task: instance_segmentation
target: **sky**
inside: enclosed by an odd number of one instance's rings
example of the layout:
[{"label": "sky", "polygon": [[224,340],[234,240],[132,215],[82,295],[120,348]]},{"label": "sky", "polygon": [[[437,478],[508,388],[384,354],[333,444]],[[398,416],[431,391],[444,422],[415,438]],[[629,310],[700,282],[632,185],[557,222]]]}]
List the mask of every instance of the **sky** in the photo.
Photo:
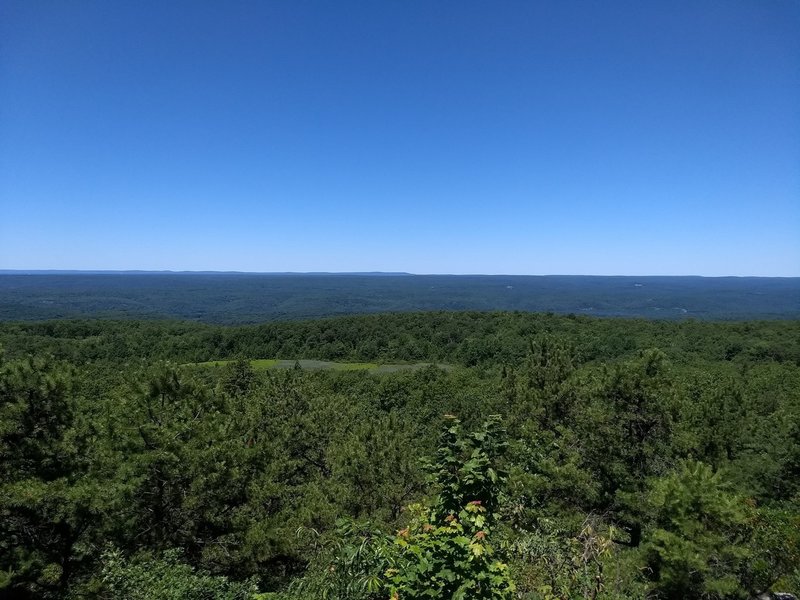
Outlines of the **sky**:
[{"label": "sky", "polygon": [[422,273],[763,276],[800,276],[800,3],[794,0],[654,1],[448,1],[414,0],[213,2],[4,0],[0,5],[0,269],[98,269],[288,271],[400,271]]}]

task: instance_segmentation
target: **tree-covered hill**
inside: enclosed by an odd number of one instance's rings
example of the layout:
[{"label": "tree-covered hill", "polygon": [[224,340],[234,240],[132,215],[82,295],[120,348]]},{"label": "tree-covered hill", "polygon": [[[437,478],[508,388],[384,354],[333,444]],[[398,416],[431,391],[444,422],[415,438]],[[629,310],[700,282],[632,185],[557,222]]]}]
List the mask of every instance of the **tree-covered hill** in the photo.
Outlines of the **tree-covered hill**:
[{"label": "tree-covered hill", "polygon": [[664,320],[691,318],[705,320],[800,319],[800,278],[716,277],[487,276],[483,275],[340,274],[162,273],[0,272],[0,320],[41,320],[61,318],[165,318],[227,324],[293,320],[345,315],[396,312],[452,310],[553,312],[564,314],[634,317]]}]

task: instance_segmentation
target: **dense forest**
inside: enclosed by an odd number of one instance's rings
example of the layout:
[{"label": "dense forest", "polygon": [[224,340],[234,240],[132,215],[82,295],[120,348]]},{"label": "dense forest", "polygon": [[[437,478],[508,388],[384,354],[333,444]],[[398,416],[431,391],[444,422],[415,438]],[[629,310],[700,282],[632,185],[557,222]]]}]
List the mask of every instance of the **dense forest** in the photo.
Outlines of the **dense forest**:
[{"label": "dense forest", "polygon": [[[800,592],[800,321],[656,321],[518,312],[428,312],[359,316],[235,326],[156,320],[68,320],[0,323],[0,594],[18,598],[353,600],[471,599],[746,599],[765,592]],[[343,368],[303,368],[312,359],[342,364]],[[291,362],[292,368],[275,368],[273,359]],[[391,364],[385,372],[361,367]]]},{"label": "dense forest", "polygon": [[0,321],[45,320],[69,318],[166,318],[225,324],[241,324],[378,313],[450,310],[553,312],[563,314],[669,319],[741,320],[800,319],[800,277],[585,276],[453,275],[413,275],[405,273],[271,273],[69,272],[0,272]]}]

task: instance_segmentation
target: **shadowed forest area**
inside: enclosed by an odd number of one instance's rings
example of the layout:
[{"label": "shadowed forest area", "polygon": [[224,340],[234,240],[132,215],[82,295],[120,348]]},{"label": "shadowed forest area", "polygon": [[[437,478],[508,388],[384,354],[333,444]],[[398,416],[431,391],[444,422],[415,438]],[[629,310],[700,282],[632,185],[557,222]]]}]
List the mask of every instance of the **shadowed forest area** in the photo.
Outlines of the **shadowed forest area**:
[{"label": "shadowed forest area", "polygon": [[[766,591],[798,592],[800,581],[800,326],[798,321],[674,322],[523,313],[438,312],[361,316],[237,326],[171,321],[74,320],[0,323],[0,590],[17,598],[257,598],[277,600],[462,598],[745,599]],[[381,371],[378,365],[409,366]]]},{"label": "shadowed forest area", "polygon": [[649,318],[665,320],[696,319],[707,320],[800,319],[800,278],[756,277],[649,277],[454,275],[414,275],[403,273],[260,274],[256,273],[182,273],[0,272],[0,320],[40,320],[70,318],[164,318],[228,324],[254,323],[373,313],[451,310],[554,312],[564,314]]}]

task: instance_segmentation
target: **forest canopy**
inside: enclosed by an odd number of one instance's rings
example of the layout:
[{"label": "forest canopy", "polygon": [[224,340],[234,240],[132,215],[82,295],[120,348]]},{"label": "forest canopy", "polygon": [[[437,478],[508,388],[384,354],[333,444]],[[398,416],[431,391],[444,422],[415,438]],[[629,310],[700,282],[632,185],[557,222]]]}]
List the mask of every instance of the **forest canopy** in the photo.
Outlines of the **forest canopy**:
[{"label": "forest canopy", "polygon": [[438,312],[392,314],[241,326],[164,321],[72,320],[0,324],[0,590],[19,598],[261,598],[265,599],[580,598],[744,599],[769,591],[800,591],[800,322],[670,322],[521,313]]}]

